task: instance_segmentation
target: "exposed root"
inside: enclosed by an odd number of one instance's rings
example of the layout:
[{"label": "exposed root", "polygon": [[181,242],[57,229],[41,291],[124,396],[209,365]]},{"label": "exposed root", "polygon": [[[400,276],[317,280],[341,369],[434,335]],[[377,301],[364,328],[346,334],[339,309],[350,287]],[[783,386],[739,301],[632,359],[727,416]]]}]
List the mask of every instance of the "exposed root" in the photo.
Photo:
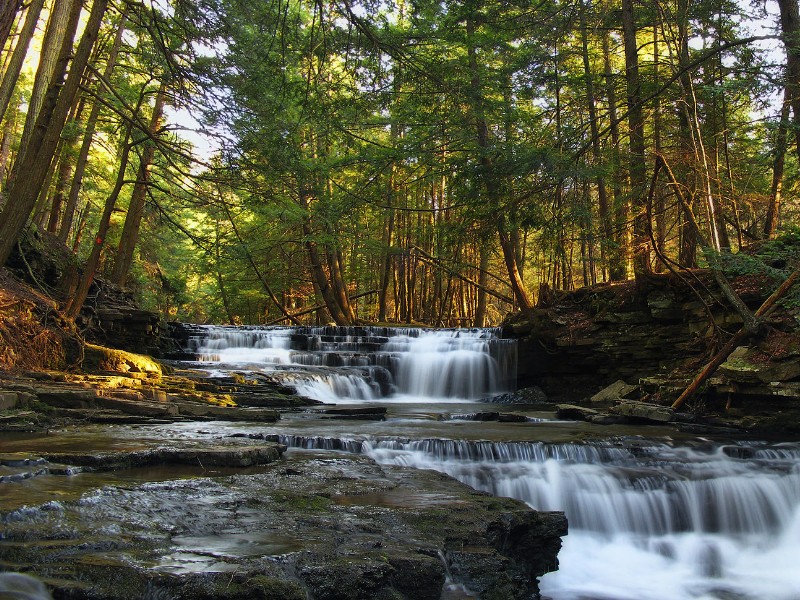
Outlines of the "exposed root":
[{"label": "exposed root", "polygon": [[49,369],[65,370],[75,365],[81,359],[83,341],[70,323],[59,312],[53,300],[16,281],[5,272],[0,270],[0,369],[11,371]]}]

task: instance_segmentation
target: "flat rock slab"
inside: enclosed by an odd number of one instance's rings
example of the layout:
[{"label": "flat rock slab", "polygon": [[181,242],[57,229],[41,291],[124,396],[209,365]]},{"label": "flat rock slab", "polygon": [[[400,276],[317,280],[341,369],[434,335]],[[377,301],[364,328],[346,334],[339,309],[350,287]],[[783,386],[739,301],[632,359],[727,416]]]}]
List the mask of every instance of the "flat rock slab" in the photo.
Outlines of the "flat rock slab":
[{"label": "flat rock slab", "polygon": [[559,419],[587,421],[600,414],[597,410],[583,406],[568,404],[558,404],[556,407],[556,414]]},{"label": "flat rock slab", "polygon": [[71,453],[67,452],[59,453],[43,454],[43,458],[50,462],[89,467],[95,470],[111,470],[156,465],[197,464],[201,466],[218,466],[245,467],[270,463],[279,459],[286,447],[275,443],[265,443],[257,446],[210,446],[186,448],[164,447],[132,451]]},{"label": "flat rock slab", "polygon": [[604,403],[615,402],[626,397],[638,389],[637,386],[627,384],[627,383],[621,380],[617,380],[617,381],[609,385],[590,397],[591,403]]},{"label": "flat rock slab", "polygon": [[673,421],[675,417],[674,411],[668,407],[643,402],[633,401],[623,401],[609,409],[613,413],[620,416],[648,421],[663,423]]},{"label": "flat rock slab", "polygon": [[440,600],[448,572],[454,584],[462,584],[476,597],[508,600],[527,599],[537,592],[536,577],[556,567],[560,537],[566,533],[566,521],[562,513],[537,513],[518,501],[488,496],[436,472],[379,466],[366,457],[296,452],[248,474],[163,480],[134,485],[107,485],[85,493],[77,500],[22,506],[0,515],[0,564],[4,569],[22,571],[42,577],[58,597],[93,599],[165,598],[306,600]]}]

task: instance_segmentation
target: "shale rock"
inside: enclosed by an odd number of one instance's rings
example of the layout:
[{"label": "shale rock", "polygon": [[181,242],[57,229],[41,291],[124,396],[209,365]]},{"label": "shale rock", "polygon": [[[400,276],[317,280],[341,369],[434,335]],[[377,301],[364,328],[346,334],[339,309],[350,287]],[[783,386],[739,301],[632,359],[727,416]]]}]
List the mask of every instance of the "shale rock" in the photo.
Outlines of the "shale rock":
[{"label": "shale rock", "polygon": [[[5,565],[41,577],[54,591],[55,597],[110,600],[146,597],[167,598],[300,600],[311,596],[317,600],[440,600],[447,573],[476,597],[507,600],[528,599],[537,592],[536,577],[556,567],[560,537],[566,533],[566,521],[562,513],[537,513],[518,501],[488,496],[435,472],[379,466],[365,456],[318,457],[298,454],[246,474],[211,477],[203,476],[121,485],[109,484],[71,500],[10,508],[0,515],[0,551]],[[189,465],[198,459],[209,464],[219,449],[186,449],[154,454]],[[52,459],[78,463],[78,457],[59,454]],[[99,460],[102,467],[112,468],[121,458]],[[76,474],[74,486],[86,475]],[[29,470],[43,465],[30,463]]]},{"label": "shale rock", "polygon": [[559,419],[574,420],[580,420],[587,421],[600,414],[597,410],[587,407],[577,405],[563,404],[558,404],[556,407],[556,414]]},{"label": "shale rock", "polygon": [[610,408],[611,412],[617,415],[635,419],[662,423],[669,422],[674,420],[674,412],[671,408],[644,402],[632,401],[623,401],[616,405]]}]

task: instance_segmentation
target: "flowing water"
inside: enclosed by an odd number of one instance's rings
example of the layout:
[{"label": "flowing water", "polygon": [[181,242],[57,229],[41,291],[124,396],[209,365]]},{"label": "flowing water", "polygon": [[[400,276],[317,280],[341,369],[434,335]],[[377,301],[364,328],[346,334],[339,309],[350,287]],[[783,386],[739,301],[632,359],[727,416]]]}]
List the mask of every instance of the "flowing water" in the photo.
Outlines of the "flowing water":
[{"label": "flowing water", "polygon": [[[193,346],[205,368],[214,371],[253,369],[274,373],[307,397],[343,405],[370,403],[389,407],[387,421],[370,423],[326,422],[301,414],[271,427],[258,427],[259,434],[297,448],[364,453],[381,463],[442,471],[478,489],[522,500],[537,509],[566,511],[570,529],[560,555],[560,570],[541,579],[542,594],[555,600],[675,600],[687,598],[729,600],[787,600],[800,598],[800,471],[800,444],[682,438],[675,431],[647,428],[648,439],[634,434],[632,429],[602,428],[556,421],[539,407],[489,405],[481,400],[512,389],[516,370],[515,343],[498,338],[496,330],[437,330],[370,328],[313,328],[241,329],[210,327],[200,331]],[[471,413],[500,410],[525,415],[525,423],[470,422]]]}]

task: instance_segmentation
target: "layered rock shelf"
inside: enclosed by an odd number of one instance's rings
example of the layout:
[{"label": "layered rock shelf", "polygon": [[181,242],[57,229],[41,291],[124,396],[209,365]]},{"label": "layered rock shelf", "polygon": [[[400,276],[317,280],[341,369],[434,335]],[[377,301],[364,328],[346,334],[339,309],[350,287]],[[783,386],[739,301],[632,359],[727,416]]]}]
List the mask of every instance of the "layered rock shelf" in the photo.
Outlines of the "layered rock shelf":
[{"label": "layered rock shelf", "polygon": [[[504,334],[519,340],[519,383],[521,387],[541,386],[549,397],[571,401],[591,396],[615,381],[641,389],[641,395],[658,402],[675,398],[710,356],[716,344],[740,328],[742,320],[724,303],[705,274],[696,293],[668,276],[653,279],[638,287],[632,282],[600,285],[566,294],[551,306],[538,308],[527,315],[517,315],[504,325]],[[750,399],[800,402],[800,334],[800,317],[796,310],[779,310],[770,317],[762,334],[734,353],[711,381],[705,397],[724,403]],[[741,298],[753,309],[759,306],[770,290],[753,285],[747,279],[736,282]],[[617,394],[612,389],[612,401],[629,393]]]},{"label": "layered rock shelf", "polygon": [[[0,564],[3,570],[25,571],[43,579],[59,598],[114,600],[145,597],[291,600],[312,597],[318,600],[360,599],[439,600],[448,588],[467,590],[477,598],[510,600],[528,598],[537,591],[536,577],[556,568],[561,536],[566,533],[566,521],[562,513],[536,513],[520,502],[488,496],[435,472],[378,466],[365,456],[329,456],[297,455],[278,461],[283,448],[268,442],[253,442],[237,436],[235,446],[172,448],[130,452],[0,456],[0,486],[18,485],[21,478],[49,479],[51,484],[86,469],[130,469],[130,480],[83,493],[76,499],[51,500],[40,505],[24,505],[21,495],[17,507],[6,496],[0,516]],[[175,479],[164,473],[165,480],[137,484],[137,467],[154,464],[195,466],[194,477]],[[212,475],[209,466],[249,469],[246,474]],[[115,472],[117,482],[126,474]]]}]

